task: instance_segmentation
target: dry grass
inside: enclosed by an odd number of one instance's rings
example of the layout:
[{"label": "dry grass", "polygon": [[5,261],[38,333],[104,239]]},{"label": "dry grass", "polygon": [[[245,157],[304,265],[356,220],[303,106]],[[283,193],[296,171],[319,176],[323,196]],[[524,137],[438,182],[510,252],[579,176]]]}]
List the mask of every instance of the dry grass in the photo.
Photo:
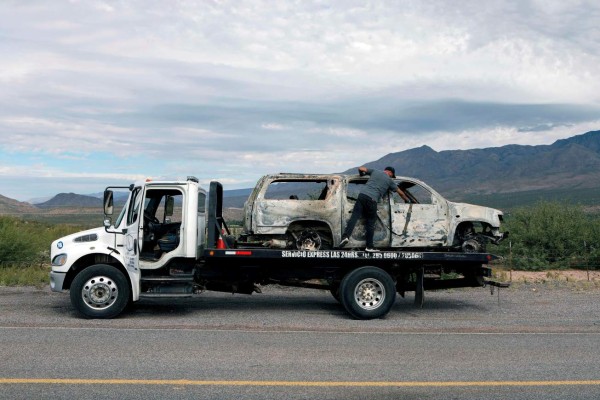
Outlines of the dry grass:
[{"label": "dry grass", "polygon": [[554,285],[570,284],[577,286],[592,288],[600,288],[600,271],[570,270],[525,271],[512,271],[497,269],[493,271],[495,278],[501,281],[508,282],[515,284],[556,284]]},{"label": "dry grass", "polygon": [[50,268],[46,266],[35,265],[27,266],[18,266],[20,265],[8,266],[5,265],[0,268],[0,286],[31,286],[42,287],[49,284],[49,276]]}]

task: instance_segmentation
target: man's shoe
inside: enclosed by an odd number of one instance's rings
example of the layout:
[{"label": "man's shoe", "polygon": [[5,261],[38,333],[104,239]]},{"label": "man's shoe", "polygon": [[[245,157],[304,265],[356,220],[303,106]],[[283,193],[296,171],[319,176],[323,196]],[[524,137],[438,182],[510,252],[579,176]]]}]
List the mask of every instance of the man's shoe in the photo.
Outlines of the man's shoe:
[{"label": "man's shoe", "polygon": [[342,237],[342,239],[339,244],[339,247],[342,248],[347,244],[348,244],[349,240],[350,239],[346,237]]},{"label": "man's shoe", "polygon": [[365,252],[380,252],[380,250],[379,249],[367,247],[366,249],[365,247]]}]

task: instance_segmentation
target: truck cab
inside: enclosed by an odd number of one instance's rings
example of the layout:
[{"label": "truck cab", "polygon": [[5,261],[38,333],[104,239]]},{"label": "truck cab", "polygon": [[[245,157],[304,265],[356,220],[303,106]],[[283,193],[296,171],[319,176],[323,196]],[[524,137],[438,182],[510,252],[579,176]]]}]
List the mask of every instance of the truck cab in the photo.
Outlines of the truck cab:
[{"label": "truck cab", "polygon": [[[54,241],[51,246],[51,287],[53,291],[69,290],[74,282],[82,286],[76,300],[83,301],[96,315],[112,308],[113,302],[126,297],[123,301],[138,300],[142,288],[142,271],[149,276],[193,276],[193,266],[204,250],[206,235],[206,191],[200,187],[196,178],[190,177],[184,181],[141,181],[126,187],[108,187],[104,194],[104,209],[106,217],[104,227],[73,234]],[[126,279],[130,293],[113,295],[117,289],[114,282],[118,279]],[[113,212],[120,207],[120,213]]]}]

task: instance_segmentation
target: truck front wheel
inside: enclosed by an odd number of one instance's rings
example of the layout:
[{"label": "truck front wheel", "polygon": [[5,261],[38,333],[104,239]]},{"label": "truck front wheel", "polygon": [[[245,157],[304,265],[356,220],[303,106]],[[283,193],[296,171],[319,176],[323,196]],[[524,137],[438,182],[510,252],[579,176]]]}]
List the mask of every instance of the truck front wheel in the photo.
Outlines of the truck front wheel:
[{"label": "truck front wheel", "polygon": [[356,319],[373,319],[385,316],[389,311],[395,302],[396,292],[395,284],[391,276],[382,269],[374,267],[362,267],[348,273],[342,280],[339,291],[340,300],[345,309]]},{"label": "truck front wheel", "polygon": [[131,292],[128,281],[123,273],[113,266],[102,264],[98,264],[86,268],[75,277],[70,288],[70,295],[71,301],[76,310],[84,316],[90,318],[112,318],[120,314],[127,306],[130,300]]}]

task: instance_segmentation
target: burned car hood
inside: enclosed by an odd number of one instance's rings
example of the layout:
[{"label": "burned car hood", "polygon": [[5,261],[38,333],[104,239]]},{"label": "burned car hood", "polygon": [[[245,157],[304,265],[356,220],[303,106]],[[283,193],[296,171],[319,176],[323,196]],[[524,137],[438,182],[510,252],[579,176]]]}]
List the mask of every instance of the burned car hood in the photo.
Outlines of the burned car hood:
[{"label": "burned car hood", "polygon": [[457,203],[448,201],[450,212],[452,217],[460,218],[462,220],[475,220],[489,222],[493,227],[498,227],[502,218],[503,212],[497,209],[465,203]]}]

